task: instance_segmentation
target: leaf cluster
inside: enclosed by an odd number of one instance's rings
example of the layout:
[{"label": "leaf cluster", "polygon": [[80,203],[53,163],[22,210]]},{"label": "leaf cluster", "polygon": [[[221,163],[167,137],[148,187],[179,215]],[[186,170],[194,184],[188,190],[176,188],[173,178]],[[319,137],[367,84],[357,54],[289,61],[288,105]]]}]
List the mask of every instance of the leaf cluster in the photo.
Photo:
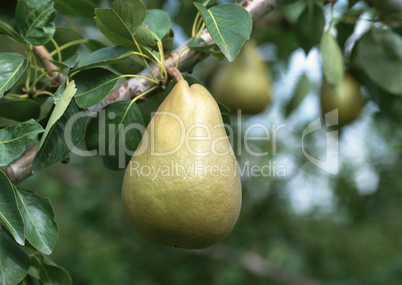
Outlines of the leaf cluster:
[{"label": "leaf cluster", "polygon": [[[73,150],[84,155],[100,155],[106,168],[117,170],[124,169],[130,159],[130,155],[137,147],[152,116],[175,83],[169,80],[165,64],[165,54],[171,51],[174,35],[171,23],[182,21],[176,17],[172,19],[166,11],[158,9],[147,9],[140,0],[117,0],[113,1],[83,0],[20,0],[0,12],[0,31],[2,43],[0,50],[0,219],[0,284],[72,283],[68,273],[45,256],[52,252],[58,235],[58,230],[50,202],[36,193],[16,186],[8,178],[8,165],[20,157],[28,147],[39,145],[31,168],[36,172],[62,161]],[[385,13],[376,9],[372,1],[350,1],[338,14],[334,12],[336,4],[325,4],[319,0],[293,0],[279,1],[273,13],[279,20],[266,23],[265,17],[253,25],[250,14],[242,6],[235,4],[214,5],[213,1],[204,0],[193,3],[182,2],[180,14],[184,15],[183,28],[192,31],[187,43],[187,48],[232,62],[252,33],[259,43],[269,43],[275,46],[278,60],[288,60],[293,52],[300,47],[307,55],[314,50],[319,52],[324,77],[338,93],[342,94],[342,82],[345,71],[354,74],[369,96],[380,108],[381,114],[397,124],[401,122],[402,66],[402,25],[397,13]],[[106,97],[128,77],[151,82],[153,87],[129,100],[104,104]],[[286,118],[299,107],[312,88],[310,80],[304,72],[299,78],[291,98],[284,107]],[[34,50],[44,47],[52,57],[50,68]],[[229,109],[219,104],[225,124],[230,124]],[[82,25],[97,31],[100,36],[95,40],[85,29],[76,28]],[[367,30],[358,31],[357,27],[362,21],[367,23]],[[186,81],[201,83],[189,75],[184,73]],[[75,22],[73,26],[56,26],[64,22]],[[205,27],[214,42],[207,41]],[[99,106],[103,106],[100,112],[90,112]],[[196,15],[189,20],[187,14]]]},{"label": "leaf cluster", "polygon": [[[0,224],[0,284],[51,284],[72,284],[68,273],[45,256],[51,254],[58,236],[58,229],[50,201],[34,192],[17,187],[8,177],[8,165],[20,157],[27,148],[37,144],[37,150],[31,167],[34,173],[65,159],[73,149],[102,156],[105,167],[116,170],[125,169],[130,157],[127,151],[135,151],[142,137],[143,132],[152,115],[174,84],[169,82],[164,60],[165,54],[171,47],[174,35],[171,28],[171,18],[164,10],[146,8],[140,0],[114,0],[110,8],[100,7],[101,1],[33,0],[21,0],[0,13],[0,35],[6,43],[0,51],[0,165]],[[197,24],[199,29],[197,38],[190,43],[188,47],[219,56],[224,55],[232,61],[251,34],[251,16],[239,5],[229,4],[214,6],[208,9],[204,7],[209,1],[195,3],[194,11],[199,10]],[[108,104],[97,114],[87,110],[101,103],[124,78],[139,78],[152,82],[155,86],[131,100]],[[56,13],[61,20],[70,17],[93,19],[93,26],[104,36],[101,41],[89,38],[84,32],[72,27],[57,26]],[[216,43],[200,50],[202,39],[198,37],[205,25]],[[137,104],[137,100],[152,92],[156,94],[142,104]],[[148,71],[148,75],[137,74],[142,69]],[[49,55],[38,54],[38,50],[48,51]],[[195,80],[189,75],[185,76],[189,82]],[[221,105],[222,113],[228,113],[227,109]],[[230,122],[227,114],[224,122]],[[244,23],[237,22],[239,16]],[[123,66],[134,66],[130,70]],[[120,155],[124,149],[124,160]],[[134,125],[135,129],[125,129]],[[79,150],[79,145],[87,150]]]}]

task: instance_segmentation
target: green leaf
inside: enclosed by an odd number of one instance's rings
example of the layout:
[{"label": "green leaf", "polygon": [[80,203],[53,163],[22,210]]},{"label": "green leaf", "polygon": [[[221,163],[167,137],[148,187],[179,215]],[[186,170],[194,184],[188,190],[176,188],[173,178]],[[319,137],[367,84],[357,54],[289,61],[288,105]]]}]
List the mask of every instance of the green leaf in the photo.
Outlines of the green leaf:
[{"label": "green leaf", "polygon": [[137,55],[132,55],[116,63],[111,64],[110,67],[114,70],[119,74],[136,74],[143,70],[145,66],[143,59],[143,58]]},{"label": "green leaf", "polygon": [[[81,33],[80,33],[75,29],[68,27],[57,27],[54,35],[53,38],[56,42],[59,47],[63,46],[64,45],[73,41],[80,40],[84,38]],[[64,62],[67,58],[68,59],[77,54],[78,48],[79,50],[80,45],[76,44],[78,45],[73,45],[64,49],[60,51],[61,53],[62,59]],[[55,47],[53,43],[49,41],[45,46],[50,52],[54,51]],[[53,57],[54,59],[58,59],[57,52]]]},{"label": "green leaf", "polygon": [[349,0],[348,6],[349,8],[353,7],[356,3],[360,1],[361,0]]},{"label": "green leaf", "polygon": [[42,123],[42,122],[46,123],[54,106],[53,103],[53,97],[48,96],[44,97],[39,97],[32,99],[39,104],[41,109],[39,117],[37,120],[37,122]]},{"label": "green leaf", "polygon": [[80,54],[76,54],[74,55],[68,59],[64,61],[63,60],[63,64],[67,66],[68,68],[72,68],[76,65],[79,55]]},{"label": "green leaf", "polygon": [[206,7],[211,3],[212,4],[216,1],[214,0],[198,0],[194,1],[197,2],[201,4]]},{"label": "green leaf", "polygon": [[283,6],[293,4],[298,1],[300,0],[280,0],[278,4],[278,5]]},{"label": "green leaf", "polygon": [[110,9],[104,9],[96,8],[95,11],[96,16],[94,19],[98,28],[106,38],[108,38],[114,45],[119,46],[124,46],[133,50],[137,49],[134,43],[133,36],[128,28],[119,16],[114,10]]},{"label": "green leaf", "polygon": [[25,99],[12,101],[6,100],[4,98],[0,100],[0,117],[10,119],[21,122],[28,120],[32,118],[35,119],[39,117],[40,113],[40,105],[36,101],[29,99]]},{"label": "green leaf", "polygon": [[18,188],[16,188],[16,194],[19,208],[24,221],[25,236],[32,246],[44,254],[50,254],[52,251],[58,237],[58,228],[54,220],[54,212],[49,200],[41,197],[34,192]]},{"label": "green leaf", "polygon": [[11,53],[5,52],[0,54],[0,67],[1,65],[0,74],[0,98],[3,96],[4,92],[12,88],[13,84],[14,85],[24,72],[27,66],[27,60],[22,55],[15,53]]},{"label": "green leaf", "polygon": [[24,276],[26,277],[17,285],[41,285],[42,283],[36,278],[28,274],[28,275]]},{"label": "green leaf", "polygon": [[76,71],[91,68],[98,66],[112,64],[118,62],[123,59],[131,55],[132,55],[132,51],[126,47],[118,46],[113,47],[108,47],[100,49],[90,54],[78,62],[78,67],[72,71]]},{"label": "green leaf", "polygon": [[54,0],[55,4],[55,8],[60,12],[65,15],[75,17],[92,18],[94,15],[94,10],[97,6],[96,4],[89,0]]},{"label": "green leaf", "polygon": [[66,64],[66,63],[55,60],[48,60],[52,63],[58,67],[64,69],[68,69],[70,68],[69,65]]},{"label": "green leaf", "polygon": [[323,36],[320,45],[320,50],[322,59],[322,63],[325,76],[330,85],[334,88],[338,95],[342,94],[342,88],[344,72],[343,56],[339,46],[337,42],[328,30]]},{"label": "green leaf", "polygon": [[98,103],[104,99],[113,89],[119,78],[112,72],[108,70],[100,68],[96,68],[88,70],[82,71],[76,75],[74,77],[77,85],[78,91],[74,98],[80,107],[86,109]]},{"label": "green leaf", "polygon": [[29,257],[22,248],[21,248],[16,244],[13,241],[3,230],[0,230],[0,284],[16,284],[23,280],[27,273],[29,269],[30,263]]},{"label": "green leaf", "polygon": [[111,104],[104,108],[99,114],[97,118],[91,121],[88,132],[87,143],[90,149],[98,149],[99,155],[103,156],[103,160],[106,167],[117,170],[124,169],[130,160],[133,153],[140,142],[145,131],[145,125],[140,111],[134,102],[126,101],[119,101]]},{"label": "green leaf", "polygon": [[209,50],[213,47],[215,46],[215,44],[209,45],[208,45],[206,41],[201,38],[194,38],[196,39],[191,39],[188,44],[188,47],[195,50],[199,51],[203,51],[205,52]]},{"label": "green leaf", "polygon": [[54,60],[50,60],[50,62],[51,62],[57,66],[61,68],[69,69],[74,67],[76,64],[77,60],[79,56],[79,54],[76,54],[74,55],[68,59],[62,62]]},{"label": "green leaf", "polygon": [[[70,81],[66,86],[65,89],[62,94],[58,100],[56,105],[48,121],[46,126],[45,131],[41,139],[37,153],[40,151],[43,145],[47,140],[47,138],[53,126],[62,116],[66,110],[70,103],[70,102],[77,90],[74,81]],[[63,91],[63,89],[62,85],[61,87]]]},{"label": "green leaf", "polygon": [[113,3],[113,9],[117,14],[131,33],[134,34],[136,30],[141,24],[144,20],[146,16],[146,11],[145,7],[140,0],[115,0]]},{"label": "green leaf", "polygon": [[52,98],[53,100],[54,105],[57,105],[58,102],[61,97],[65,91],[66,89],[66,82],[63,82],[59,87],[54,94]]},{"label": "green leaf", "polygon": [[170,17],[168,13],[162,10],[156,9],[151,9],[146,11],[146,16],[144,21],[142,24],[144,25],[154,33],[155,33],[157,37],[161,40],[165,35],[169,33],[171,25],[171,21]]},{"label": "green leaf", "polygon": [[311,5],[308,5],[301,14],[298,19],[295,32],[297,41],[304,50],[307,55],[313,46],[320,44],[319,43],[324,30],[325,24],[325,19],[322,7],[319,4],[315,3]]},{"label": "green leaf", "polygon": [[12,184],[4,172],[0,170],[0,219],[2,223],[9,231],[13,236],[16,242],[22,245],[25,245],[24,226],[23,219],[19,210],[18,207],[16,195]]},{"label": "green leaf", "polygon": [[68,272],[63,268],[59,266],[52,261],[46,257],[42,255],[34,254],[36,255],[31,255],[31,265],[36,271],[38,276],[34,276],[40,279],[43,284],[60,285],[72,285],[72,280]]},{"label": "green leaf", "polygon": [[198,84],[203,86],[204,87],[210,92],[209,87],[203,82],[197,78],[193,76],[186,72],[183,72],[182,75],[184,79],[188,82],[189,86],[190,86],[194,84]]},{"label": "green leaf", "polygon": [[402,36],[402,25],[397,27],[392,27],[392,30],[396,33]]},{"label": "green leaf", "polygon": [[[156,40],[154,36],[150,30],[145,26],[144,25],[140,25],[137,29],[134,36],[135,40],[140,44],[144,46],[152,47],[155,46],[156,42]],[[143,51],[144,53],[146,52],[144,51]]]},{"label": "green leaf", "polygon": [[168,95],[173,88],[177,81],[171,80],[169,84],[163,92],[158,93],[153,96],[148,97],[147,100],[144,101],[137,105],[141,113],[144,120],[145,126],[147,126],[150,122],[152,118],[154,111],[155,113],[160,105]]},{"label": "green leaf", "polygon": [[5,128],[0,130],[0,166],[8,165],[11,162],[19,157],[25,150],[28,143],[35,138],[38,134],[44,132],[43,128],[33,119],[29,119],[31,120],[14,125]]},{"label": "green leaf", "polygon": [[52,38],[55,32],[55,25],[54,21],[56,16],[56,11],[54,8],[54,2],[47,0],[21,0],[17,2],[16,13],[16,22],[17,28],[26,43],[33,45],[44,45]]},{"label": "green leaf", "polygon": [[102,48],[107,47],[109,46],[105,44],[106,43],[97,40],[91,39],[87,39],[87,42],[85,44],[86,48],[87,46],[90,51],[95,51]]},{"label": "green leaf", "polygon": [[145,46],[154,46],[155,44],[154,36],[148,28],[141,24],[145,18],[146,12],[145,8],[139,0],[125,1],[127,0],[116,0],[113,5],[113,9],[96,9],[95,12],[96,16],[95,21],[99,30],[113,43],[117,46],[121,45],[129,48],[132,50],[138,50],[135,41]]},{"label": "green leaf", "polygon": [[358,59],[364,71],[372,81],[388,92],[398,95],[402,95],[402,82],[401,78],[402,70],[402,37],[388,29],[388,30],[373,28],[364,35],[359,41],[357,45],[358,50]]},{"label": "green leaf", "polygon": [[213,48],[212,49],[208,51],[208,54],[212,55],[217,61],[221,61],[221,60],[225,59],[225,56],[220,50],[218,51]]},{"label": "green leaf", "polygon": [[340,47],[343,49],[345,48],[345,44],[348,39],[353,33],[355,28],[355,24],[351,23],[338,23],[336,24],[337,34],[336,38]]},{"label": "green leaf", "polygon": [[51,128],[41,148],[35,156],[33,163],[33,171],[37,171],[54,164],[66,157],[71,150],[79,144],[83,140],[87,123],[89,119],[89,112],[81,111],[76,102],[73,99],[63,114]]},{"label": "green leaf", "polygon": [[231,110],[226,106],[218,102],[219,103],[217,103],[220,110],[223,122],[225,124],[229,126],[230,126],[231,122],[230,115]]},{"label": "green leaf", "polygon": [[228,60],[231,62],[235,59],[245,41],[249,39],[252,28],[252,21],[249,13],[241,6],[234,4],[226,4],[215,6],[207,10],[201,3],[194,3],[202,17],[212,38],[222,51]]},{"label": "green leaf", "polygon": [[288,117],[300,104],[304,99],[308,93],[310,89],[310,84],[307,76],[303,73],[303,74],[300,78],[293,92],[293,94],[291,98],[285,107],[285,117]]},{"label": "green leaf", "polygon": [[[283,59],[288,62],[290,56],[296,49],[300,48],[300,46],[296,39],[296,37],[294,29],[278,23],[279,24],[266,25],[260,28],[261,30],[252,37],[259,43],[268,42],[276,47],[276,52],[278,59]],[[301,7],[304,8],[304,6]]]},{"label": "green leaf", "polygon": [[15,22],[14,18],[8,17],[2,15],[0,18],[0,33],[3,34],[10,36],[13,39],[20,42],[23,42],[23,40],[21,36],[18,33],[16,29]]},{"label": "green leaf", "polygon": [[161,43],[162,41],[163,50],[166,51],[171,49],[173,44],[174,36],[174,32],[171,28],[168,33],[162,38]]},{"label": "green leaf", "polygon": [[195,18],[198,13],[197,9],[194,9],[194,5],[193,2],[195,1],[180,1],[180,5],[177,9],[177,13],[173,17],[173,22],[181,27],[184,32],[188,35],[191,35],[193,23]]},{"label": "green leaf", "polygon": [[337,31],[336,36],[336,38],[342,50],[345,48],[345,44],[347,40],[353,33],[355,29],[356,24],[359,19],[361,15],[366,10],[362,9],[358,9],[360,10],[349,10],[345,12],[336,24],[335,26]]}]

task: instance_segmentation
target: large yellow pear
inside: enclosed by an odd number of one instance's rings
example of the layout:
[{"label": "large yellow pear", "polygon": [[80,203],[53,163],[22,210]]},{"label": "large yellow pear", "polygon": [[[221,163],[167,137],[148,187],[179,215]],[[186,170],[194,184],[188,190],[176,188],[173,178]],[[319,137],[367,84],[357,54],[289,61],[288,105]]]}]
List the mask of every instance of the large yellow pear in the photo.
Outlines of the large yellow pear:
[{"label": "large yellow pear", "polygon": [[209,92],[202,85],[195,84],[190,87],[185,80],[180,80],[161,104],[148,126],[145,133],[126,170],[122,190],[122,199],[126,214],[136,230],[145,237],[157,244],[192,249],[206,248],[220,241],[231,232],[238,218],[241,205],[241,182],[236,160],[225,130],[218,105]]},{"label": "large yellow pear", "polygon": [[321,90],[321,109],[323,115],[338,108],[338,121],[339,125],[345,125],[350,123],[356,119],[360,114],[361,111],[364,106],[365,102],[360,90],[360,85],[350,74],[346,73],[343,80],[342,85],[342,94],[337,94],[327,81],[324,79],[322,83]]},{"label": "large yellow pear", "polygon": [[240,109],[245,113],[254,114],[261,112],[271,103],[272,82],[267,65],[262,59],[257,49],[256,43],[250,39],[245,44],[239,54],[233,62],[226,64],[216,72],[211,84],[212,91],[218,102],[222,103],[228,107],[234,112]]}]

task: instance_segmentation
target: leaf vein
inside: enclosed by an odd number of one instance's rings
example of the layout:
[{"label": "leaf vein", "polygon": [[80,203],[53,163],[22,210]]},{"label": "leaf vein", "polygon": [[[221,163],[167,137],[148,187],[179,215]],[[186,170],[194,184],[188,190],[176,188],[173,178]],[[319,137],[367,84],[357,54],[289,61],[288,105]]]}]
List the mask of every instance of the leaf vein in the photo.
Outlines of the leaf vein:
[{"label": "leaf vein", "polygon": [[207,10],[211,17],[215,25],[216,29],[224,44],[226,49],[228,49],[226,42],[223,37],[219,29],[216,21],[213,15],[210,10]]},{"label": "leaf vein", "polygon": [[99,88],[112,82],[113,81],[117,80],[119,78],[114,78],[110,80],[105,82],[105,83],[102,84],[97,86],[96,87],[89,90],[85,92],[75,95],[76,99],[78,97],[80,97],[91,92],[93,92],[93,90],[99,89]]},{"label": "leaf vein", "polygon": [[1,86],[1,89],[3,89],[11,80],[20,69],[23,64],[24,64],[25,60],[17,67],[17,68],[12,74],[8,80]]}]

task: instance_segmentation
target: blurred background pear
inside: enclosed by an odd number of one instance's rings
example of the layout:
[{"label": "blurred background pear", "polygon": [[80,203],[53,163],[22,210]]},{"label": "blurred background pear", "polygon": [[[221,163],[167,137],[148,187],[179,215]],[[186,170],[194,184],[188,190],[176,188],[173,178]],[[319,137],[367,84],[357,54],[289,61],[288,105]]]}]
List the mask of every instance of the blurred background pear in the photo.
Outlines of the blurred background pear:
[{"label": "blurred background pear", "polygon": [[263,61],[257,49],[257,45],[253,40],[249,40],[244,45],[234,62],[225,64],[216,72],[211,84],[212,93],[219,102],[227,106],[233,112],[240,108],[244,113],[252,114],[256,114],[264,110],[271,102],[271,96],[272,82],[267,64]]},{"label": "blurred background pear", "polygon": [[337,94],[335,91],[326,80],[324,77],[321,88],[321,110],[323,115],[333,110],[338,108],[338,115],[339,125],[345,125],[350,123],[354,121],[360,114],[365,102],[360,90],[360,85],[351,75],[346,73],[343,80],[342,89],[342,94]]}]

